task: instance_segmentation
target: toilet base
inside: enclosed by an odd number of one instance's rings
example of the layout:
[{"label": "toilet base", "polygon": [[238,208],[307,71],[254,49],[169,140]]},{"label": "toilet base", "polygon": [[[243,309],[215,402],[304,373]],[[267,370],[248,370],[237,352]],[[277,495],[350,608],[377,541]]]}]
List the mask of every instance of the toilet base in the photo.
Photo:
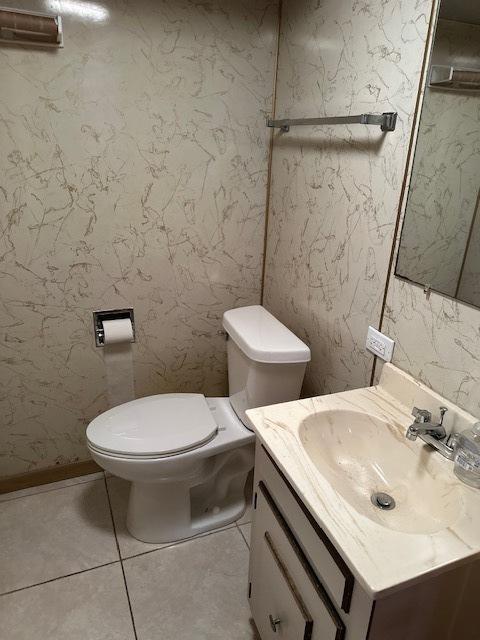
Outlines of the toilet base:
[{"label": "toilet base", "polygon": [[254,451],[255,435],[245,427],[232,409],[228,398],[206,398],[209,408],[219,428],[216,437],[200,447],[179,454],[158,458],[138,457],[126,457],[100,451],[89,445],[89,449],[94,460],[104,469],[114,475],[131,482],[130,495],[127,513],[127,530],[136,538],[145,542],[160,544],[175,542],[228,525],[242,516],[246,506],[245,487],[248,475],[254,464]]},{"label": "toilet base", "polygon": [[250,444],[206,459],[204,465],[198,472],[197,477],[169,482],[132,482],[130,492],[127,516],[127,528],[131,535],[144,542],[160,544],[174,542],[204,533],[232,523],[243,515],[246,507],[245,486],[249,471],[253,468],[254,446]]}]

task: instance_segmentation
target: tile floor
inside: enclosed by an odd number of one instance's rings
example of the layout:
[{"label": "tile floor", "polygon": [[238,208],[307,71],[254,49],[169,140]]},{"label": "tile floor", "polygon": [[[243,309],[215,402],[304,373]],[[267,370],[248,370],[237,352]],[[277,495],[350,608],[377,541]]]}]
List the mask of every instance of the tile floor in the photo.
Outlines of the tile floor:
[{"label": "tile floor", "polygon": [[237,523],[174,545],[154,545],[143,543],[130,537],[125,527],[128,482],[99,473],[0,496],[0,614],[2,636],[11,640],[30,640],[35,637],[59,640],[250,640],[257,638],[250,616],[247,598],[248,547],[250,535],[250,509]]}]

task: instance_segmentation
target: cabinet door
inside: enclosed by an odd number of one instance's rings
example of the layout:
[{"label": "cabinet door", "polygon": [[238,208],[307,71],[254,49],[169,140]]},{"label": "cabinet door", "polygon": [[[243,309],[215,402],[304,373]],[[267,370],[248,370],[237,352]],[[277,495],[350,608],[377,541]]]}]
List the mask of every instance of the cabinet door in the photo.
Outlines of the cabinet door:
[{"label": "cabinet door", "polygon": [[344,640],[345,626],[321,583],[309,564],[306,557],[263,482],[258,485],[256,509],[254,519],[250,563],[250,602],[253,617],[263,640],[337,640]]},{"label": "cabinet door", "polygon": [[257,576],[255,580],[254,593],[252,603],[252,612],[262,640],[290,639],[311,640],[312,626],[313,622],[278,552],[274,545],[268,532],[265,531],[260,552],[258,559]]},{"label": "cabinet door", "polygon": [[274,498],[283,517],[299,534],[299,543],[316,572],[321,576],[324,585],[334,603],[346,613],[349,613],[354,584],[353,575],[336,549],[324,532],[314,520],[268,452],[261,446],[257,447],[256,465],[262,469],[261,478],[270,493]]}]

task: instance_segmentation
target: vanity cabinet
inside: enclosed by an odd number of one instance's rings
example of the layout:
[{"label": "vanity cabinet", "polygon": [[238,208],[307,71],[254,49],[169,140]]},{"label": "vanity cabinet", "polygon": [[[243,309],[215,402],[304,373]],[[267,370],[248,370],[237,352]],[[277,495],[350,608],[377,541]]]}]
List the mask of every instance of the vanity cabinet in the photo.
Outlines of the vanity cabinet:
[{"label": "vanity cabinet", "polygon": [[480,562],[446,572],[422,582],[391,593],[380,599],[373,599],[355,578],[341,554],[312,516],[266,449],[257,442],[254,488],[254,511],[251,540],[249,579],[249,598],[252,615],[262,640],[479,640],[480,626],[475,623],[473,595],[480,587]]}]

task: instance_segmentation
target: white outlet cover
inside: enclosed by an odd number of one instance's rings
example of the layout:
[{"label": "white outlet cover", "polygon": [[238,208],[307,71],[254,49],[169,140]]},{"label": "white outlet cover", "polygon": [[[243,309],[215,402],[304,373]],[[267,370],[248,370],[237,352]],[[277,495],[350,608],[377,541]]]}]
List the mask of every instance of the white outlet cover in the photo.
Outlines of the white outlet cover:
[{"label": "white outlet cover", "polygon": [[369,326],[367,334],[366,347],[370,352],[387,362],[391,362],[395,343],[393,340],[373,327]]}]

